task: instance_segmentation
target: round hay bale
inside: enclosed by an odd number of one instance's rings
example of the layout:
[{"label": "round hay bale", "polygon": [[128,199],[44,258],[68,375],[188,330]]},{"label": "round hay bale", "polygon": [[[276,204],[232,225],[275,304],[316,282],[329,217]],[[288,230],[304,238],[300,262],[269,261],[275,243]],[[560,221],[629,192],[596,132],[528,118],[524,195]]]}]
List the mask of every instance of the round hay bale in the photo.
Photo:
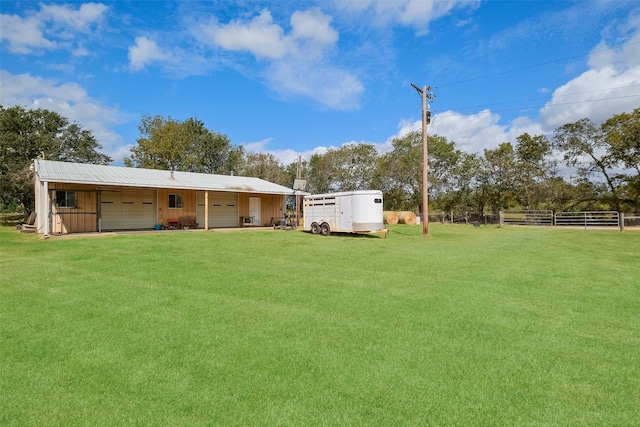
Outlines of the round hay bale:
[{"label": "round hay bale", "polygon": [[410,211],[403,211],[399,213],[398,220],[400,224],[415,225],[416,223],[416,214]]},{"label": "round hay bale", "polygon": [[384,211],[383,214],[383,219],[385,224],[389,224],[393,225],[398,224],[399,218],[398,212],[392,211]]}]

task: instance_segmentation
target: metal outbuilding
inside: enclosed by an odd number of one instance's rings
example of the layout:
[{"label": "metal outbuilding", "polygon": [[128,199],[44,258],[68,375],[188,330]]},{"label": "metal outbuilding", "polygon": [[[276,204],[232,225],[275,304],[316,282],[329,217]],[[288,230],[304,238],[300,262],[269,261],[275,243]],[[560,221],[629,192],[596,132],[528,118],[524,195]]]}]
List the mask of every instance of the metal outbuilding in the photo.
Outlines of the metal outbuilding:
[{"label": "metal outbuilding", "polygon": [[38,159],[34,161],[36,215],[36,228],[41,235],[81,232],[97,232],[111,230],[126,230],[164,228],[196,228],[239,227],[268,225],[284,217],[286,209],[286,196],[294,194],[292,189],[257,178],[235,176],[182,172],[63,162]]}]

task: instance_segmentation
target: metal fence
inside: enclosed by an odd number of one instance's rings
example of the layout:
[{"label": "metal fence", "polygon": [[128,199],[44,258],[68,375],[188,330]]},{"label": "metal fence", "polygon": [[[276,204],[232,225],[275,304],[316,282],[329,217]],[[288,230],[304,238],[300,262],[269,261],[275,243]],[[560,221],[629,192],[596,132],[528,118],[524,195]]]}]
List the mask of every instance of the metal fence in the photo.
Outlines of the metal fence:
[{"label": "metal fence", "polygon": [[635,228],[639,228],[640,226],[640,215],[630,214],[623,214],[622,217],[621,222],[625,228],[628,227]]},{"label": "metal fence", "polygon": [[554,226],[554,213],[550,210],[515,210],[511,211],[500,212],[500,226],[509,225],[519,225],[542,226]]},{"label": "metal fence", "polygon": [[618,229],[623,230],[626,221],[620,219],[625,217],[616,211],[565,212],[559,212],[554,214],[552,211],[500,211],[500,226],[511,225],[545,226],[566,227],[578,227],[586,229],[592,228],[607,229]]},{"label": "metal fence", "polygon": [[555,214],[555,223],[558,227],[562,226],[588,228],[620,228],[620,216],[618,212],[614,211],[593,211],[591,212],[560,212]]}]

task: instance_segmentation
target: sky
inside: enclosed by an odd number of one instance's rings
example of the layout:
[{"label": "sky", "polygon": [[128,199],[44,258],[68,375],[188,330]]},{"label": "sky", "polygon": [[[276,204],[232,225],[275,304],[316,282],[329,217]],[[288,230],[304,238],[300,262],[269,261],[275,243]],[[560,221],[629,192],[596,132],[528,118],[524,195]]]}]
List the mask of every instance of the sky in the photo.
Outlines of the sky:
[{"label": "sky", "polygon": [[265,0],[52,2],[0,0],[0,105],[52,109],[92,132],[114,165],[121,165],[140,136],[138,128],[142,116],[162,116],[182,120],[197,118],[210,130],[227,135],[234,145],[242,145],[247,152],[272,153],[286,165],[349,143],[373,143],[381,154],[391,150],[391,141],[421,127],[421,97],[411,84],[430,87],[432,119],[427,134],[444,136],[465,152],[480,154],[524,133],[551,135],[555,128],[587,117],[596,122],[640,106],[640,3],[636,0],[315,0]]}]

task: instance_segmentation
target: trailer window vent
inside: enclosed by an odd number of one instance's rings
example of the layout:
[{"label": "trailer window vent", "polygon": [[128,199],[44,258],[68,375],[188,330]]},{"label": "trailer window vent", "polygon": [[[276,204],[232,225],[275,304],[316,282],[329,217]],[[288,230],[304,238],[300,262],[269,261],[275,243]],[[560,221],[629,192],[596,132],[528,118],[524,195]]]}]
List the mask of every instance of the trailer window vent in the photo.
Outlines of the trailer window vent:
[{"label": "trailer window vent", "polygon": [[336,205],[334,197],[333,199],[326,199],[308,200],[306,205],[313,206],[332,205]]}]

